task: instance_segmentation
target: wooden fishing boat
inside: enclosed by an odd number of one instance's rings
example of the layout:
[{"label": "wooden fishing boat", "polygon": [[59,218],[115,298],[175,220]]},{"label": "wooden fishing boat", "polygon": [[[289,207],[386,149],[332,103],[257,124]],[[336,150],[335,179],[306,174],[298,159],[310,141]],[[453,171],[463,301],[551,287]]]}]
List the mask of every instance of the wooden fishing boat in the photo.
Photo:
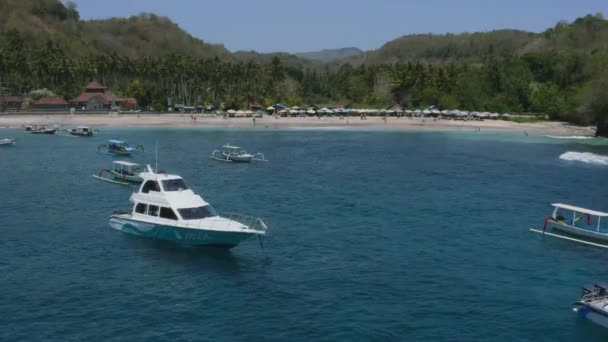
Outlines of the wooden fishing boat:
[{"label": "wooden fishing boat", "polygon": [[42,134],[53,135],[57,132],[57,127],[52,128],[48,128],[45,126],[31,125],[33,126],[26,126],[25,129],[26,131],[31,133],[34,134]]},{"label": "wooden fishing boat", "polygon": [[267,161],[262,153],[251,154],[246,151],[240,147],[236,146],[226,145],[222,146],[222,150],[214,150],[210,156],[210,158],[215,160],[227,162],[239,162],[248,163],[254,161]]},{"label": "wooden fishing boat", "polygon": [[71,135],[83,137],[92,137],[94,134],[94,130],[91,129],[91,128],[83,126],[81,126],[76,128],[75,128],[68,131]]},{"label": "wooden fishing boat", "polygon": [[118,140],[109,140],[107,144],[103,144],[98,146],[98,152],[109,154],[113,154],[117,155],[128,156],[134,153],[139,152],[143,152],[144,150],[143,146],[139,145],[133,147],[128,144],[124,141]]},{"label": "wooden fishing boat", "polygon": [[0,139],[0,146],[14,146],[15,144],[16,139],[12,139],[4,138],[2,139]]},{"label": "wooden fishing boat", "polygon": [[97,175],[92,176],[97,179],[119,184],[128,185],[131,183],[141,183],[143,179],[139,174],[144,171],[141,165],[135,163],[124,161],[114,161],[112,169],[101,169]]},{"label": "wooden fishing boat", "polygon": [[546,218],[542,230],[534,229],[530,230],[534,232],[564,239],[589,245],[608,248],[608,217],[608,213],[588,209],[560,203],[551,204],[554,208],[552,215]]}]

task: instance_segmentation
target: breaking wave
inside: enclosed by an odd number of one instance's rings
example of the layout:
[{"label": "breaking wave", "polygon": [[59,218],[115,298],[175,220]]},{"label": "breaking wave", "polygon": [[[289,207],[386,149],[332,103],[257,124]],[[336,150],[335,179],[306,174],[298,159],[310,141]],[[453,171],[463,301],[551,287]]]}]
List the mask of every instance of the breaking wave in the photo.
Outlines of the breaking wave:
[{"label": "breaking wave", "polygon": [[588,136],[562,136],[546,135],[546,137],[556,139],[565,139],[580,140],[593,139],[596,137]]},{"label": "breaking wave", "polygon": [[588,152],[567,152],[562,154],[559,158],[562,160],[579,162],[596,165],[608,166],[608,156],[600,155]]}]

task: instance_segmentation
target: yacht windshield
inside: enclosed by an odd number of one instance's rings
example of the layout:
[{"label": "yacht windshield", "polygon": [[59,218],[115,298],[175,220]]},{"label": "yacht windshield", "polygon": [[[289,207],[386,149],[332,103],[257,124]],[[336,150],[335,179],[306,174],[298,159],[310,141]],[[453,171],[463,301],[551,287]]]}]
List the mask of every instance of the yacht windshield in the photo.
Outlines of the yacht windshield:
[{"label": "yacht windshield", "polygon": [[183,179],[171,179],[169,180],[163,180],[162,182],[165,193],[166,192],[176,191],[187,190],[188,188]]},{"label": "yacht windshield", "polygon": [[184,220],[189,220],[202,219],[210,217],[215,217],[219,215],[215,211],[209,204],[205,206],[198,207],[192,208],[188,208],[178,209],[179,213]]}]

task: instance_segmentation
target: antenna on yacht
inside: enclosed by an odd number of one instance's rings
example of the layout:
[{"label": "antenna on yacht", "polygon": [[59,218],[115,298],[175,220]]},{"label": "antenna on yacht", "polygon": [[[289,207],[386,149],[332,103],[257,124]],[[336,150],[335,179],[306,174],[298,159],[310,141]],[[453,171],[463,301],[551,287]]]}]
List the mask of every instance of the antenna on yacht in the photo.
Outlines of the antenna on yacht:
[{"label": "antenna on yacht", "polygon": [[158,171],[158,140],[156,140],[155,151],[155,173],[159,172]]}]

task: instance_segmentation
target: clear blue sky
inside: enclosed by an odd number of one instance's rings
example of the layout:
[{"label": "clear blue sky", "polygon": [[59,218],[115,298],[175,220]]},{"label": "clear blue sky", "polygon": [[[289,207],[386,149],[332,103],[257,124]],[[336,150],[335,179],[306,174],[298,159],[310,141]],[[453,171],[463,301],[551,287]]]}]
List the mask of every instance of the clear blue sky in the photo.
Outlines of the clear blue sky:
[{"label": "clear blue sky", "polygon": [[539,32],[553,26],[560,20],[572,20],[583,15],[601,12],[608,16],[608,0],[391,0],[299,0],[207,0],[76,0],[82,19],[97,19],[115,16],[124,17],[149,12],[169,17],[192,35],[209,42],[222,44],[231,51],[241,50],[301,52],[323,49],[355,46],[365,50],[378,48],[385,42],[406,34],[486,31],[495,29],[510,28]]}]

